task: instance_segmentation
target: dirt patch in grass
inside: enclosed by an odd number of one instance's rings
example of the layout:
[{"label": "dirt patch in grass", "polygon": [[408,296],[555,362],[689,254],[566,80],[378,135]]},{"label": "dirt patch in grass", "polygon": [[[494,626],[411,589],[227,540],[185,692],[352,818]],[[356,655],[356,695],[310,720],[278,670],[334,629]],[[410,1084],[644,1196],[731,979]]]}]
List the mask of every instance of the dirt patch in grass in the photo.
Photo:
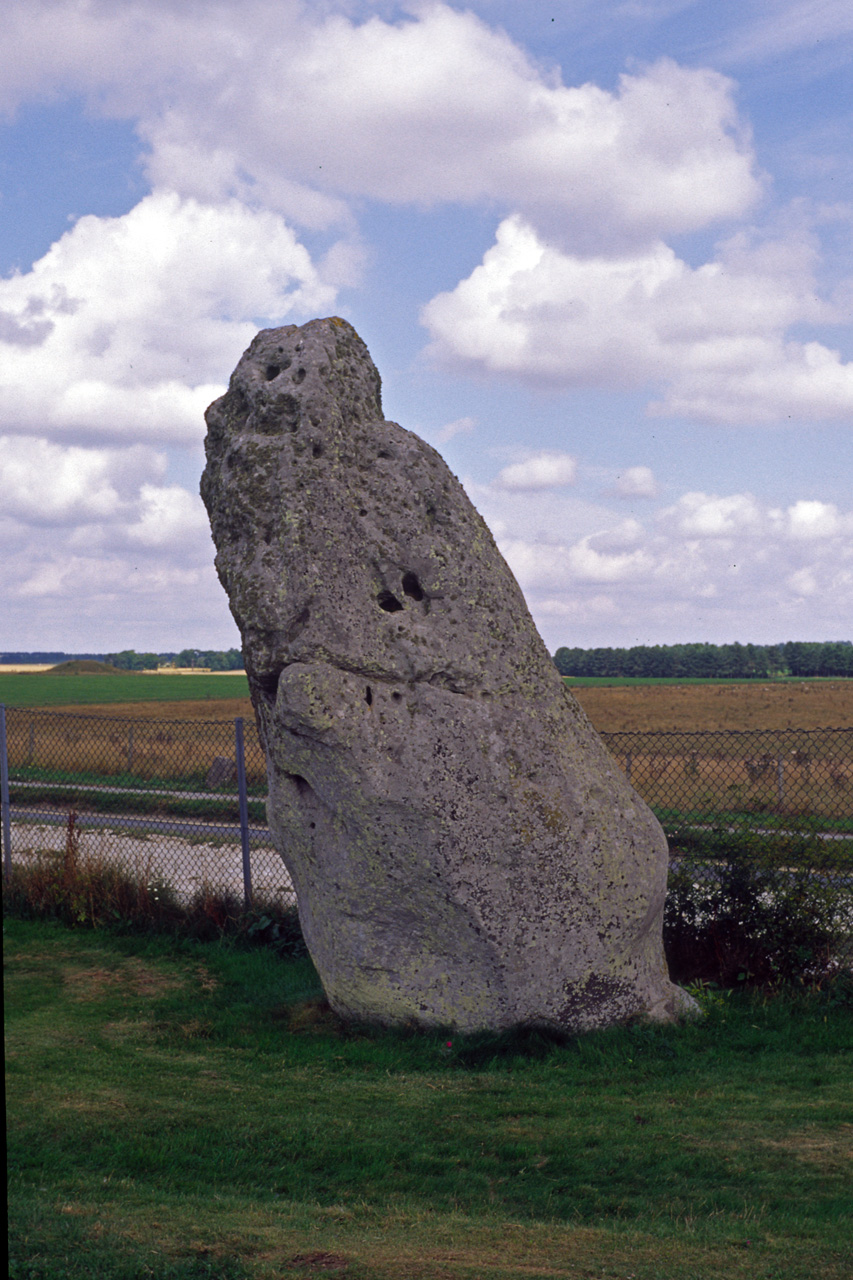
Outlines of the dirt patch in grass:
[{"label": "dirt patch in grass", "polygon": [[130,1038],[137,1039],[141,1037],[152,1038],[158,1036],[158,1028],[153,1020],[124,1018],[116,1021],[109,1021],[103,1024],[101,1031],[105,1038],[114,1042],[121,1043]]},{"label": "dirt patch in grass", "polygon": [[808,1163],[817,1165],[828,1170],[837,1171],[853,1161],[853,1124],[842,1124],[830,1130],[816,1130],[810,1129],[793,1133],[781,1140],[762,1140],[762,1145],[768,1148],[784,1151]]},{"label": "dirt patch in grass", "polygon": [[63,966],[62,973],[63,981],[75,1001],[93,1001],[103,997],[106,992],[119,989],[128,994],[142,998],[150,998],[182,989],[185,985],[183,980],[152,967],[136,957],[119,962],[110,968],[97,965],[89,966],[69,965]]},{"label": "dirt patch in grass", "polygon": [[202,990],[208,993],[218,989],[219,983],[217,979],[204,964],[199,964],[196,968],[195,972]]},{"label": "dirt patch in grass", "polygon": [[311,1274],[324,1273],[343,1273],[349,1268],[349,1261],[341,1255],[322,1251],[295,1255],[287,1264],[288,1268]]},{"label": "dirt patch in grass", "polygon": [[110,1093],[97,1093],[99,1094],[74,1095],[68,1096],[58,1101],[57,1105],[60,1110],[68,1110],[89,1116],[115,1115],[129,1112],[130,1108],[127,1102],[122,1096]]}]

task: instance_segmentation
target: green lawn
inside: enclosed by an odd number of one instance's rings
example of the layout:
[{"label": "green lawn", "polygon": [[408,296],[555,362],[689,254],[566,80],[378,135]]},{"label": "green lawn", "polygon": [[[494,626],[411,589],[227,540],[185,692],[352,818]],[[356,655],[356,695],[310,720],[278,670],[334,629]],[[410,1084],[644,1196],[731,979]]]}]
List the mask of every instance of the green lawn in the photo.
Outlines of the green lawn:
[{"label": "green lawn", "polygon": [[853,1009],[838,992],[769,999],[747,993],[710,996],[705,1019],[669,1029],[638,1026],[553,1045],[542,1039],[373,1034],[343,1029],[323,1006],[311,964],[218,945],[124,938],[7,918],[5,936],[11,1267],[12,1280],[223,1277],[244,1280],[345,1273],[351,1280],[503,1280],[510,1277],[634,1277],[641,1280],[848,1280],[852,1222],[849,1174],[853,1135]]},{"label": "green lawn", "polygon": [[0,674],[0,702],[10,707],[42,707],[87,704],[153,701],[167,702],[244,698],[249,696],[245,673],[168,675],[123,672],[119,674],[75,675],[40,673],[18,673]]}]

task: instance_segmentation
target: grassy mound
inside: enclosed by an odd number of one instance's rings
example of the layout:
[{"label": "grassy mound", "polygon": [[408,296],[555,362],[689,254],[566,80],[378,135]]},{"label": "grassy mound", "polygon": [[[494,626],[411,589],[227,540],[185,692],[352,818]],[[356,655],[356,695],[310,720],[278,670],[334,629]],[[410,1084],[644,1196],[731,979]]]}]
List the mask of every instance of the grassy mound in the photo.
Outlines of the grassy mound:
[{"label": "grassy mound", "polygon": [[49,669],[43,674],[50,675],[93,675],[102,674],[107,675],[120,674],[119,669],[111,664],[93,660],[68,660]]}]

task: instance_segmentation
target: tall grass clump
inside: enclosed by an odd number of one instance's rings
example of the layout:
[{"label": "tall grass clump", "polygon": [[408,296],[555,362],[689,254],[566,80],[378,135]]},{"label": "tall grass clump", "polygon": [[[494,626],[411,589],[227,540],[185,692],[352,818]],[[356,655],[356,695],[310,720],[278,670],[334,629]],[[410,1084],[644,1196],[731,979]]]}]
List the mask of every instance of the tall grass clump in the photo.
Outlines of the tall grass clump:
[{"label": "tall grass clump", "polygon": [[24,865],[14,864],[4,887],[3,914],[23,919],[49,919],[68,926],[119,932],[172,934],[204,941],[231,941],[244,945],[269,947],[283,956],[306,955],[296,909],[256,893],[248,910],[241,897],[231,891],[202,884],[188,900],[182,900],[167,881],[152,871],[150,858],[144,865],[130,866],[110,859],[100,851],[81,848],[79,827],[74,811],[68,817],[64,845],[60,850],[42,850]]}]

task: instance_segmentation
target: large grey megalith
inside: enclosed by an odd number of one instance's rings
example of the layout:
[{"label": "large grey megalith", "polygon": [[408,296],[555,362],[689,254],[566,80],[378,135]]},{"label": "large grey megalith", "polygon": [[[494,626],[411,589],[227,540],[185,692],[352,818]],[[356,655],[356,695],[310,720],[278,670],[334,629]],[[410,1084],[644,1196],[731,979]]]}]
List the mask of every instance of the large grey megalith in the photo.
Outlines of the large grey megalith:
[{"label": "large grey megalith", "polygon": [[450,1025],[463,1030],[533,1024],[580,1031],[640,1016],[669,1020],[691,1003],[668,979],[661,938],[668,854],[661,827],[612,760],[577,702],[566,690],[533,624],[522,594],[483,521],[435,449],[382,415],[379,375],[356,331],[339,317],[260,332],[239,362],[226,394],[209,408],[203,493],[217,549],[216,566],[241,633],[251,693],[267,760],[269,828],[296,887],[303,933],[332,1007],[346,1017],[386,1024]]}]

